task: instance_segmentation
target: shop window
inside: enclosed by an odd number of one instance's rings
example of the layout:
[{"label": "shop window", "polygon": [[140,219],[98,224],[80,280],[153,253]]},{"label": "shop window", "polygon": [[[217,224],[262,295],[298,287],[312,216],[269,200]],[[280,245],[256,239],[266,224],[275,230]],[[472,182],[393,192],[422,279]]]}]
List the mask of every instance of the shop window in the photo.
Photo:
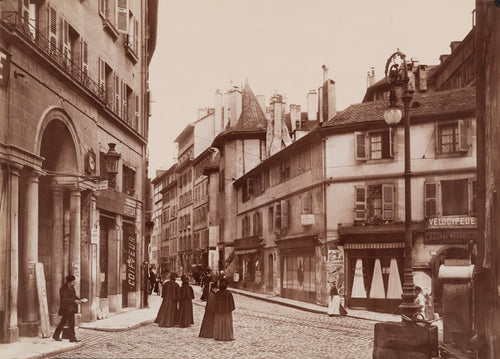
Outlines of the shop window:
[{"label": "shop window", "polygon": [[381,131],[365,132],[354,132],[355,140],[355,156],[356,160],[385,159],[394,157],[394,133],[391,127],[389,129]]},{"label": "shop window", "polygon": [[459,120],[454,122],[438,123],[436,132],[437,136],[437,152],[443,154],[467,152],[471,143],[470,121],[466,120]]},{"label": "shop window", "polygon": [[378,223],[382,221],[391,221],[395,219],[395,186],[391,184],[375,184],[377,185],[361,186],[355,187],[355,221],[365,221]]},{"label": "shop window", "polygon": [[290,256],[288,255],[284,257],[283,272],[283,289],[289,289],[303,291],[315,291],[315,258],[311,255],[296,255]]},{"label": "shop window", "polygon": [[477,212],[477,189],[476,180],[469,178],[464,179],[460,179],[444,180],[432,182],[426,182],[424,192],[425,196],[424,200],[425,204],[425,217],[440,216],[475,215]]}]

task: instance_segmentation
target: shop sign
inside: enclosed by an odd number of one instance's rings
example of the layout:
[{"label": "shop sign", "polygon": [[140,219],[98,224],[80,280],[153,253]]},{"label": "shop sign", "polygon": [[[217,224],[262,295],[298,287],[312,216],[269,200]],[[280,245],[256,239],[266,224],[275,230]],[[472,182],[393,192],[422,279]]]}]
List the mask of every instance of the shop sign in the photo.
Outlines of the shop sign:
[{"label": "shop sign", "polygon": [[428,218],[426,223],[428,228],[476,228],[477,224],[477,218],[469,216],[456,216],[454,217],[434,217]]},{"label": "shop sign", "polygon": [[315,218],[314,214],[301,214],[301,225],[305,226],[306,225],[313,225],[315,222]]},{"label": "shop sign", "polygon": [[425,244],[467,244],[471,241],[476,239],[477,231],[471,230],[458,230],[454,231],[447,231],[425,232]]},{"label": "shop sign", "polygon": [[126,264],[127,262],[126,275],[126,280],[130,290],[135,290],[136,286],[136,243],[135,236],[127,235],[126,245],[125,249],[127,257]]}]

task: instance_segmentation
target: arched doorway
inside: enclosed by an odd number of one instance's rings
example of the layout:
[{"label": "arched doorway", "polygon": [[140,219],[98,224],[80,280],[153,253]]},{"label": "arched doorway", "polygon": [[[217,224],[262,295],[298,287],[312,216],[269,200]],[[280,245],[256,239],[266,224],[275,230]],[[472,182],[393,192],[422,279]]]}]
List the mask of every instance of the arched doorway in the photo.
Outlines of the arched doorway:
[{"label": "arched doorway", "polygon": [[[74,260],[75,253],[79,254],[80,240],[71,242],[69,237],[75,237],[75,232],[80,230],[80,193],[78,187],[78,158],[73,131],[69,128],[71,124],[66,114],[58,110],[53,110],[45,117],[40,134],[39,144],[39,155],[44,158],[42,168],[46,174],[40,177],[39,183],[38,260],[43,264],[47,287],[49,311],[53,324],[57,319],[57,312],[59,305],[59,287],[64,283],[64,279],[67,274],[71,273],[80,278],[80,260]],[[76,245],[76,249],[70,248]],[[77,290],[79,294],[79,282]]]},{"label": "arched doorway", "polygon": [[442,285],[441,281],[438,277],[439,269],[440,266],[445,263],[445,260],[470,260],[470,254],[467,248],[459,247],[444,247],[433,257],[431,261],[432,275],[432,288],[433,300],[434,312],[442,314]]}]

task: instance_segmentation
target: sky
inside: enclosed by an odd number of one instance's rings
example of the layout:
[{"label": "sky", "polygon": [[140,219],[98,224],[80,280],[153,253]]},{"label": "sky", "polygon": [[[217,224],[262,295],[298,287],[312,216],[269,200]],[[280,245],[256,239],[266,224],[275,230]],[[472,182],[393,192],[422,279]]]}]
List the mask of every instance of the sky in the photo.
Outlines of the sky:
[{"label": "sky", "polygon": [[307,91],[320,87],[323,80],[322,64],[328,67],[328,77],[336,82],[337,110],[342,110],[351,104],[361,102],[366,89],[366,74],[373,66],[377,81],[383,78],[385,64],[390,55],[399,49],[409,58],[416,58],[422,64],[439,64],[439,55],[450,53],[450,41],[461,41],[471,31],[475,0],[221,0],[159,0],[157,44],[150,67],[150,87],[152,94],[152,115],[150,119],[149,146],[149,161],[150,177],[155,177],[155,170],[168,169],[175,161],[177,151],[173,141],[189,123],[196,121],[198,108],[214,107],[214,95],[217,88],[225,93],[232,83],[241,87],[246,78],[255,95],[266,95],[266,103],[274,93],[285,94],[288,104],[299,104],[305,112]]}]

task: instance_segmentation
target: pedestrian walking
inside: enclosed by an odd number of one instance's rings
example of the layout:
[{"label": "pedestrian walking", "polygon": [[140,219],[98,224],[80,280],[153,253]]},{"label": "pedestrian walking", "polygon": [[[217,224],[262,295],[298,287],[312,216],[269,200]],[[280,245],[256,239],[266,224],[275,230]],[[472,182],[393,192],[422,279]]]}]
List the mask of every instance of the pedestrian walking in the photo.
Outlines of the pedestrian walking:
[{"label": "pedestrian walking", "polygon": [[76,294],[75,287],[76,279],[74,275],[68,275],[66,278],[66,283],[59,289],[60,301],[60,305],[58,314],[62,317],[52,337],[57,341],[61,341],[60,335],[66,323],[69,328],[69,338],[70,342],[80,342],[80,340],[76,339],[75,332],[75,314],[78,310],[78,304],[83,303],[84,299],[81,300]]},{"label": "pedestrian walking", "polygon": [[207,301],[209,294],[210,288],[212,284],[210,276],[210,274],[206,273],[205,274],[203,280],[202,279],[203,285],[202,296],[199,298],[203,301]]},{"label": "pedestrian walking", "polygon": [[171,327],[175,326],[178,306],[178,302],[180,295],[180,288],[175,280],[177,277],[176,273],[171,272],[169,277],[169,281],[165,282],[162,288],[162,296],[163,300],[154,323],[158,323],[160,327]]},{"label": "pedestrian walking", "polygon": [[215,295],[215,307],[213,331],[213,339],[220,341],[228,341],[234,339],[232,312],[235,308],[234,300],[232,294],[227,289],[227,283],[226,279],[219,279],[219,291]]},{"label": "pedestrian walking", "polygon": [[152,268],[150,268],[149,273],[149,277],[148,277],[150,285],[149,292],[150,296],[154,290],[156,283],[156,275]]},{"label": "pedestrian walking", "polygon": [[340,298],[337,287],[336,288],[336,283],[335,281],[331,283],[330,294],[328,302],[328,306],[327,313],[329,316],[340,315]]},{"label": "pedestrian walking", "polygon": [[181,276],[182,284],[180,291],[179,303],[177,315],[177,324],[181,327],[187,327],[194,323],[193,308],[192,300],[194,299],[194,293],[193,289],[189,284],[189,278],[185,275]]},{"label": "pedestrian walking", "polygon": [[214,316],[216,303],[215,305],[216,285],[213,281],[209,285],[210,289],[207,297],[207,301],[204,314],[200,328],[199,337],[208,338],[212,338],[213,336]]}]

